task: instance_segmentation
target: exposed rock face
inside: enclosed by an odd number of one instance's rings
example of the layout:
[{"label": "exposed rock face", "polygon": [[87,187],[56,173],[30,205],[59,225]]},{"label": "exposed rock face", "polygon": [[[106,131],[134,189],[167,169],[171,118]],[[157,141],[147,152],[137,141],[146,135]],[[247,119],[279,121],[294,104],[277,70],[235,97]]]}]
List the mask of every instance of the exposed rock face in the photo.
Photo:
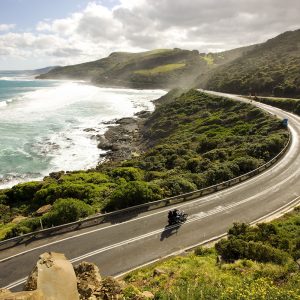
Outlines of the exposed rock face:
[{"label": "exposed rock face", "polygon": [[63,254],[51,252],[42,254],[36,266],[33,270],[28,279],[25,285],[25,290],[32,290],[36,289],[42,292],[44,299],[49,300],[75,300],[79,299],[79,295],[77,289],[77,281],[74,270],[72,265],[66,258]]},{"label": "exposed rock face", "polygon": [[97,299],[97,298],[101,293],[101,286],[102,288],[101,278],[98,267],[91,263],[83,262],[78,265],[74,267],[75,272],[77,279],[77,285],[78,291],[80,295],[80,299]]}]

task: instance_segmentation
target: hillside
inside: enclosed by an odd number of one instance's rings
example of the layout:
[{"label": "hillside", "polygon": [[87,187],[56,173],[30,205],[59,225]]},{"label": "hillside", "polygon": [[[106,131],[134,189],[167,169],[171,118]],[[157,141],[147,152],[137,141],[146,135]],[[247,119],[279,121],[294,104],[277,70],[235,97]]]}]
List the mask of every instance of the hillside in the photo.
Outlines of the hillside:
[{"label": "hillside", "polygon": [[[262,95],[269,95],[291,97],[300,97],[300,30],[286,32],[262,44],[258,45],[251,50],[235,60],[216,69],[210,77],[205,87],[211,90],[233,93],[248,94],[250,93]],[[200,81],[198,84],[201,85]]]},{"label": "hillside", "polygon": [[97,212],[111,211],[207,187],[233,178],[253,170],[275,156],[286,145],[288,134],[280,120],[251,105],[220,97],[212,96],[193,89],[182,94],[171,92],[159,104],[152,115],[146,119],[140,135],[143,146],[140,152],[127,161],[102,163],[95,169],[87,171],[59,172],[51,174],[42,181],[19,184],[10,189],[0,191],[0,239],[23,234],[40,228],[40,218],[45,228],[77,220]]},{"label": "hillside", "polygon": [[235,49],[218,53],[200,53],[196,50],[191,51],[179,49],[160,49],[138,53],[115,52],[107,57],[96,61],[70,66],[56,68],[45,74],[39,76],[40,79],[79,79],[88,80],[97,85],[130,87],[135,88],[150,88],[199,87],[219,91],[242,94],[256,94],[272,96],[300,97],[300,29],[284,33],[264,43]]},{"label": "hillside", "polygon": [[90,80],[96,84],[110,86],[120,86],[136,88],[171,88],[180,86],[187,87],[193,86],[196,78],[205,74],[215,67],[229,62],[242,55],[250,47],[246,47],[220,53],[216,54],[211,53],[207,54],[203,53],[199,54],[197,50],[191,51],[179,49],[160,49],[139,53],[132,53],[118,52],[110,54],[108,57],[95,61],[76,65],[56,68],[48,73],[37,77],[40,79],[77,79]]},{"label": "hillside", "polygon": [[280,300],[300,300],[300,273],[299,269],[300,247],[300,211],[299,207],[292,212],[270,223],[262,223],[254,227],[250,227],[245,224],[235,224],[228,232],[228,240],[222,240],[216,244],[215,249],[199,247],[191,253],[174,257],[144,268],[132,272],[125,276],[125,281],[133,291],[151,291],[154,295],[154,299],[167,300],[183,299],[196,300],[261,300],[265,299]]}]

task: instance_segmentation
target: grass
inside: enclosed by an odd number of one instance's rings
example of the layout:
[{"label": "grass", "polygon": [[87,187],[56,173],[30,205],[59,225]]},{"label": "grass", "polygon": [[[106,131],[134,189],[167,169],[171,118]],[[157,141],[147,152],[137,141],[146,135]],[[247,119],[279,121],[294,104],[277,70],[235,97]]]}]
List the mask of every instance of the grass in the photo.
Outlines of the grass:
[{"label": "grass", "polygon": [[208,54],[202,57],[200,58],[204,60],[205,60],[208,65],[213,65],[214,63],[214,57],[211,55]]},{"label": "grass", "polygon": [[156,67],[152,69],[139,70],[135,71],[134,72],[134,73],[142,75],[154,75],[160,73],[164,73],[173,71],[185,67],[186,64],[184,63],[179,63],[175,64],[168,64]]},{"label": "grass", "polygon": [[[238,260],[233,263],[228,263],[216,264],[217,252],[213,249],[197,248],[195,252],[182,256],[178,256],[135,271],[130,273],[124,278],[126,282],[141,291],[150,291],[155,295],[155,299],[160,299],[164,300],[171,299],[206,300],[210,299],[235,300],[261,300],[265,299],[274,300],[300,300],[300,272],[295,263],[292,265],[280,265],[272,263],[261,263],[251,260]],[[298,209],[271,223],[282,230],[278,233],[279,239],[283,233],[290,241],[300,236],[300,210]],[[286,234],[292,229],[293,234]]]},{"label": "grass", "polygon": [[7,232],[8,232],[14,227],[15,227],[16,224],[12,223],[9,223],[5,224],[0,224],[0,240],[3,240]]}]

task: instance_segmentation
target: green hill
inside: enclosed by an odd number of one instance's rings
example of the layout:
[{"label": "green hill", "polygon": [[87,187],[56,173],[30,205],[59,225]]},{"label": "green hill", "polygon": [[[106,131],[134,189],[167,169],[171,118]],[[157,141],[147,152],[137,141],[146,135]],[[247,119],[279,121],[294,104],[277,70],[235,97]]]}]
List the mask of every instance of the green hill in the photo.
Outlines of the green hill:
[{"label": "green hill", "polygon": [[[204,84],[206,88],[213,90],[234,93],[249,94],[249,92],[256,93],[262,95],[268,95],[292,97],[300,97],[300,30],[286,32],[262,44],[256,46],[251,50],[233,61],[215,69],[213,73],[209,76],[209,80]],[[204,85],[198,81],[198,85]]]},{"label": "green hill", "polygon": [[46,74],[40,75],[38,79],[76,79],[91,80],[94,84],[109,86],[120,86],[138,88],[171,88],[180,86],[185,87],[190,87],[194,85],[196,78],[205,74],[216,67],[229,62],[243,54],[248,47],[233,50],[215,54],[211,53],[207,54],[203,53],[200,54],[196,49],[192,51],[179,49],[159,49],[151,51],[136,53],[117,52],[111,54],[107,57],[96,61],[75,65],[55,68]]},{"label": "green hill", "polygon": [[235,49],[218,53],[200,53],[196,50],[191,51],[179,49],[160,49],[138,53],[115,52],[105,58],[91,62],[63,67],[58,67],[45,74],[39,76],[40,79],[79,79],[88,80],[97,85],[130,87],[135,88],[150,88],[199,87],[219,91],[243,94],[256,93],[262,95],[292,97],[296,98],[300,97],[300,29],[284,33],[264,43]]}]

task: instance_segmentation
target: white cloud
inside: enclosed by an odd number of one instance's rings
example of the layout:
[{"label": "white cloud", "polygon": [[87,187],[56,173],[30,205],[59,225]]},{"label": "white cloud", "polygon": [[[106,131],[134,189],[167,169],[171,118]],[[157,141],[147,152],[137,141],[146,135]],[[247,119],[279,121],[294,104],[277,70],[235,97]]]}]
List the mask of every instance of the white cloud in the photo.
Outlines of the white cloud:
[{"label": "white cloud", "polygon": [[0,24],[0,32],[3,31],[8,31],[15,28],[15,24]]},{"label": "white cloud", "polygon": [[[36,32],[15,33],[7,32],[0,34],[0,57],[8,56],[41,61],[42,57],[45,61],[45,65],[61,63],[65,64],[81,62],[100,58],[107,55],[113,51],[138,51],[156,48],[170,48],[177,47],[191,49],[197,49],[201,52],[218,51],[260,42],[288,30],[300,28],[299,10],[300,12],[300,1],[294,0],[187,0],[121,0],[112,8],[108,8],[96,2],[91,2],[83,9],[62,19],[50,20],[42,20],[36,26]],[[15,26],[11,24],[1,24],[0,31],[10,31]]]}]

